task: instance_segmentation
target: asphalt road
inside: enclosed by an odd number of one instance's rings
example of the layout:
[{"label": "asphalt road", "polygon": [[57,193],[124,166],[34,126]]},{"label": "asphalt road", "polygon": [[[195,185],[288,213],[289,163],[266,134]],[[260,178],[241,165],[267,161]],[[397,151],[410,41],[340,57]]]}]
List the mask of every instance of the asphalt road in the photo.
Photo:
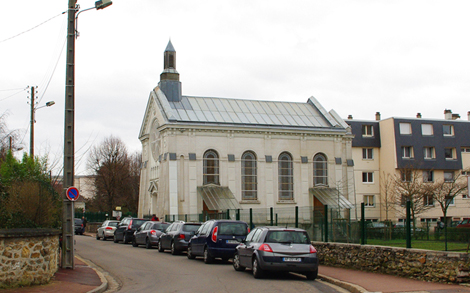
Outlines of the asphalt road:
[{"label": "asphalt road", "polygon": [[174,256],[168,252],[160,253],[155,249],[148,250],[143,247],[135,248],[128,244],[115,244],[112,240],[104,241],[97,241],[94,237],[76,236],[75,252],[81,257],[91,261],[113,276],[121,286],[118,292],[250,292],[306,292],[343,293],[347,291],[320,280],[308,281],[302,276],[294,274],[272,274],[261,280],[254,279],[250,270],[243,272],[238,272],[234,270],[231,264],[218,261],[211,265],[206,264],[199,258],[192,260],[187,259],[186,254]]}]

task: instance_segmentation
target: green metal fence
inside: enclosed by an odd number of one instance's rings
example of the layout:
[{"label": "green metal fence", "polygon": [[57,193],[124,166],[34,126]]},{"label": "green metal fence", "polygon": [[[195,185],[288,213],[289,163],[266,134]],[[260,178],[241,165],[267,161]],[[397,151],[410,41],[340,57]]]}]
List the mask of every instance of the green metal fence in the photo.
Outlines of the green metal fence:
[{"label": "green metal fence", "polygon": [[327,206],[319,207],[299,207],[295,206],[278,208],[248,209],[229,210],[212,213],[173,215],[165,215],[164,220],[168,222],[178,221],[193,222],[202,222],[212,219],[224,219],[241,220],[249,224],[250,228],[258,226],[271,226],[294,227],[305,229],[313,241],[348,243],[365,244],[420,248],[438,250],[468,251],[470,247],[470,228],[451,228],[441,229],[429,223],[417,223],[413,224],[409,215],[403,223],[394,223],[389,221],[381,222],[375,222],[367,221],[367,211],[362,204],[357,206],[360,212],[356,217],[355,206],[351,209],[347,209],[336,207],[331,208]]}]

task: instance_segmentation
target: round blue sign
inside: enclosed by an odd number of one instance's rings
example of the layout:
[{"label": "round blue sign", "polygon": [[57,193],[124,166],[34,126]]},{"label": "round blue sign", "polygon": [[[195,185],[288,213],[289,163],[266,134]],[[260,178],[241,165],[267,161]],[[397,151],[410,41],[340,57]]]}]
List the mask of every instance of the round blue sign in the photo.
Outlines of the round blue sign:
[{"label": "round blue sign", "polygon": [[66,194],[67,198],[71,201],[76,201],[79,197],[79,190],[75,187],[71,186],[66,190]]}]

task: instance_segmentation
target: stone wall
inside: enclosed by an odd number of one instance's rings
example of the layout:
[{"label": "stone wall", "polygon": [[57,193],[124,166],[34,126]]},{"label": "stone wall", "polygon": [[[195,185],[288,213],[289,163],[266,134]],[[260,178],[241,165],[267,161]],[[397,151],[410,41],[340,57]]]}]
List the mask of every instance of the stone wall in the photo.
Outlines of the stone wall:
[{"label": "stone wall", "polygon": [[469,254],[465,253],[446,252],[415,249],[408,249],[392,247],[335,243],[312,242],[318,252],[320,264],[329,266],[333,266],[400,276],[421,280],[446,283],[470,283],[470,259]]},{"label": "stone wall", "polygon": [[58,269],[59,255],[59,236],[62,231],[51,229],[10,229],[8,230],[0,230],[0,288],[7,287],[24,286],[42,284],[48,283],[54,275]]}]

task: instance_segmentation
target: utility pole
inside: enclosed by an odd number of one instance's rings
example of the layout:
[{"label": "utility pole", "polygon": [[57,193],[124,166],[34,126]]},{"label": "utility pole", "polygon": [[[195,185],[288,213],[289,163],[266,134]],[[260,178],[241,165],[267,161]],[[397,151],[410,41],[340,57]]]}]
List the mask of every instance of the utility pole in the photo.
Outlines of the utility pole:
[{"label": "utility pole", "polygon": [[74,103],[75,99],[74,94],[74,78],[75,74],[74,70],[75,56],[74,50],[75,48],[75,18],[78,8],[76,4],[76,0],[68,0],[68,20],[67,37],[66,60],[66,82],[64,132],[64,162],[63,185],[63,222],[62,231],[63,235],[62,252],[62,258],[61,262],[62,268],[74,269],[74,233],[73,229],[74,225],[74,217],[73,202],[68,200],[66,196],[66,191],[68,187],[73,186],[74,172]]},{"label": "utility pole", "polygon": [[34,118],[35,106],[35,88],[33,85],[31,88],[31,92],[30,113],[30,139],[30,157],[33,158],[34,158],[34,124],[35,116]]}]

